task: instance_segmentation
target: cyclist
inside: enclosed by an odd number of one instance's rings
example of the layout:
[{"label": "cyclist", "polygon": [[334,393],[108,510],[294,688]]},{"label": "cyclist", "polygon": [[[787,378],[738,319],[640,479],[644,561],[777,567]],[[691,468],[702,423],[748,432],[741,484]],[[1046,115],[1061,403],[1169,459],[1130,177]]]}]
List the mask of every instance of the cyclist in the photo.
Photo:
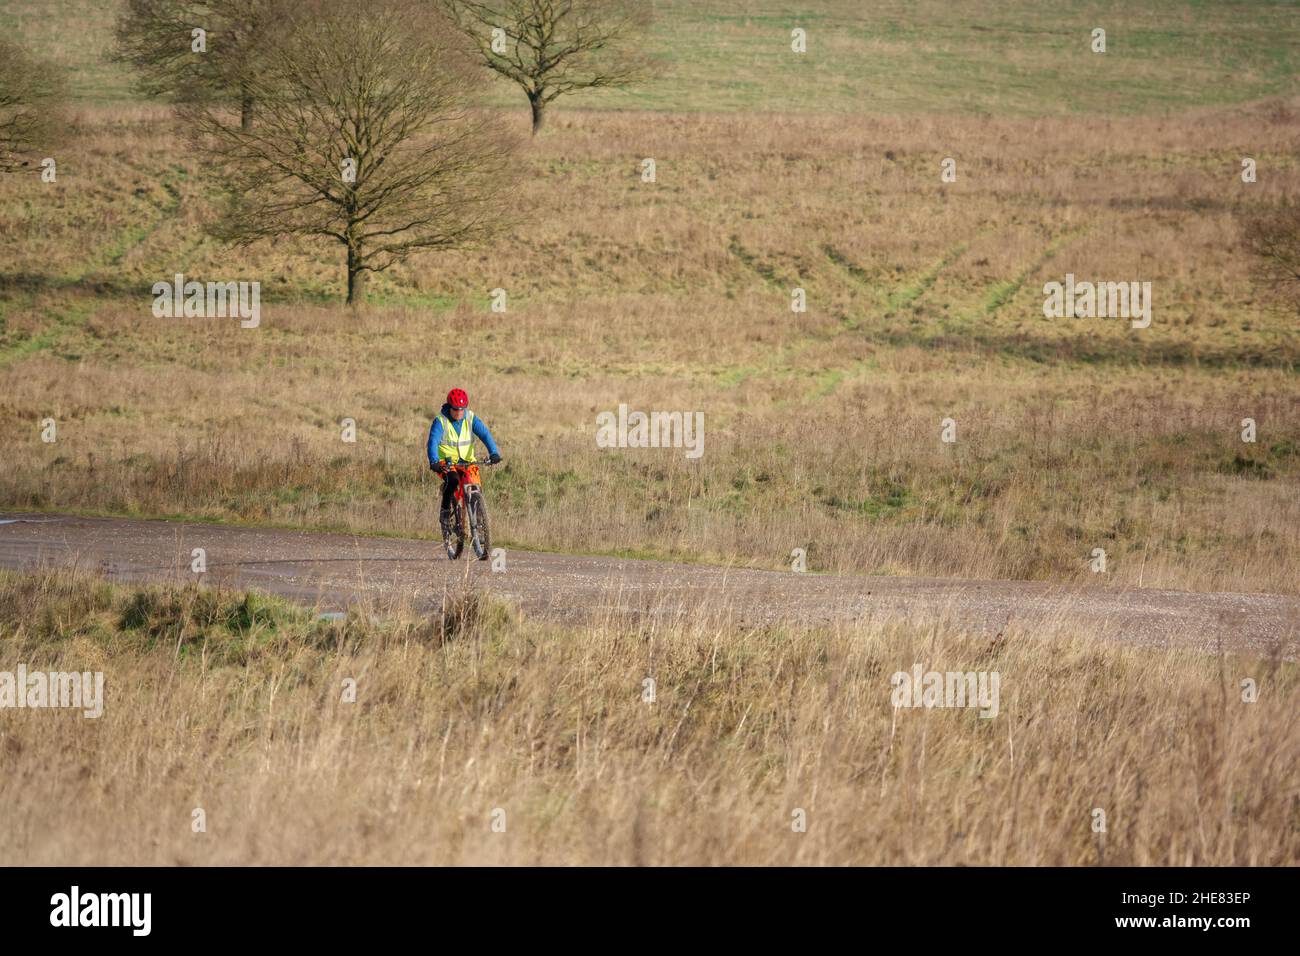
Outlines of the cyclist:
[{"label": "cyclist", "polygon": [[446,401],[432,423],[427,444],[427,453],[431,469],[443,478],[440,519],[445,534],[450,525],[452,501],[459,478],[457,471],[451,466],[459,462],[475,463],[474,438],[481,440],[489,453],[489,462],[495,465],[502,460],[497,446],[486,424],[468,408],[467,392],[459,388],[453,388],[448,393]]}]

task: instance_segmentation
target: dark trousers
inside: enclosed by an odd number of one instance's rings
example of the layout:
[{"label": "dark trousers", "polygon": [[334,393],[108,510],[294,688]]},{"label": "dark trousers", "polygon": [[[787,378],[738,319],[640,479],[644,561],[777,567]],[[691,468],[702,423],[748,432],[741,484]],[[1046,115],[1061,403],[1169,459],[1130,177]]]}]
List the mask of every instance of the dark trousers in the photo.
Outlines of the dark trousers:
[{"label": "dark trousers", "polygon": [[459,473],[453,470],[448,470],[443,477],[443,481],[441,503],[441,509],[443,513],[447,513],[451,509],[454,494],[458,483],[460,479]]}]

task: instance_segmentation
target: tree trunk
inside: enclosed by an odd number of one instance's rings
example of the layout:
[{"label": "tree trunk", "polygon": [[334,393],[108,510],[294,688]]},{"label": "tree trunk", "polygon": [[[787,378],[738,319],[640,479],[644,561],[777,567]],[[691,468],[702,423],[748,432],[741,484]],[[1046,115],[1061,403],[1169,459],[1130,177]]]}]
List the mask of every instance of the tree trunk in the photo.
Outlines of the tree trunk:
[{"label": "tree trunk", "polygon": [[241,96],[241,129],[246,132],[252,128],[253,122],[253,110],[254,102],[251,94],[244,92]]},{"label": "tree trunk", "polygon": [[540,96],[529,93],[529,98],[532,114],[532,135],[536,136],[544,124],[544,113],[545,105]]},{"label": "tree trunk", "polygon": [[362,266],[362,258],[360,246],[349,245],[347,266],[348,272],[348,281],[347,302],[350,306],[364,302],[365,272]]}]

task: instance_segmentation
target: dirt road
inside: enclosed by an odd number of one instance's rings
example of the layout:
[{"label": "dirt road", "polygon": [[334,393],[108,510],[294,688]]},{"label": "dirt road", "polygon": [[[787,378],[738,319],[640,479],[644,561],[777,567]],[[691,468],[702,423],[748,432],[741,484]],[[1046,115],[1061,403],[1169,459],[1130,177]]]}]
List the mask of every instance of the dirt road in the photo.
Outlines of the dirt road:
[{"label": "dirt road", "polygon": [[1032,582],[836,576],[753,570],[509,550],[503,571],[493,572],[490,562],[448,561],[437,542],[353,535],[185,523],[0,512],[0,568],[71,565],[123,581],[193,581],[191,549],[205,549],[208,584],[265,590],[330,611],[361,603],[381,609],[399,602],[422,608],[439,605],[445,592],[467,581],[513,599],[528,613],[575,618],[614,610],[668,615],[702,610],[726,614],[743,624],[907,617],[919,621],[938,618],[978,632],[996,634],[1011,619],[1020,626],[1074,624],[1091,633],[1130,643],[1228,649],[1266,654],[1277,645],[1288,658],[1300,650],[1300,598],[1268,594],[1203,593],[1068,586]]}]

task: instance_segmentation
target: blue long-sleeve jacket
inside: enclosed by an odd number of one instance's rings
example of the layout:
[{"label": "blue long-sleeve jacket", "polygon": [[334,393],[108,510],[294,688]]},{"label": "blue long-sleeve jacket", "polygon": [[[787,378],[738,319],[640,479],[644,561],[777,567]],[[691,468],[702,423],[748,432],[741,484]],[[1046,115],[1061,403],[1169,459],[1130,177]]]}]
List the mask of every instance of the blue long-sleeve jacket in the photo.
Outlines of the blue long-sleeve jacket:
[{"label": "blue long-sleeve jacket", "polygon": [[[440,418],[441,414],[449,417],[449,406],[444,404],[440,411],[440,416],[434,418],[429,434],[427,446],[427,456],[431,465],[438,460],[437,448],[441,442],[443,434],[443,427]],[[472,434],[483,443],[490,455],[499,455],[499,450],[488,428],[481,418],[476,414],[473,419]]]}]

